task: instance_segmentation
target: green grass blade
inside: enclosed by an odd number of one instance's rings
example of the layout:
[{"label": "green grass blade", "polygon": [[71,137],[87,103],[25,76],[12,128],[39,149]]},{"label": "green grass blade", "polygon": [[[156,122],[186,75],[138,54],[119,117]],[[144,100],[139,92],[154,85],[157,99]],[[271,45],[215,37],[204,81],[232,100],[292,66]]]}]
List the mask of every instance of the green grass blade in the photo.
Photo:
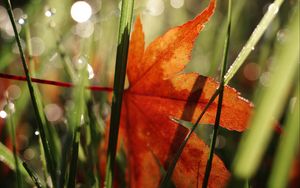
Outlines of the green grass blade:
[{"label": "green grass blade", "polygon": [[75,79],[77,85],[74,90],[73,93],[73,99],[75,104],[68,118],[69,120],[69,124],[71,128],[72,138],[71,161],[69,169],[69,172],[68,187],[75,187],[77,170],[77,166],[80,142],[80,132],[81,128],[85,121],[85,115],[84,117],[85,111],[85,86],[88,81],[87,68],[87,63],[84,59],[83,61],[84,65],[82,68],[78,70],[78,75]]},{"label": "green grass blade", "polygon": [[69,175],[68,188],[72,188],[75,187],[76,179],[77,169],[78,153],[79,149],[80,133],[80,128],[78,127],[79,128],[75,131],[73,139],[72,153],[70,167],[69,171]]},{"label": "green grass blade", "polygon": [[269,26],[279,10],[280,7],[283,2],[283,0],[276,0],[270,5],[269,6],[268,10],[266,13],[251,35],[249,39],[245,45],[242,49],[238,56],[233,63],[228,71],[225,76],[225,85],[226,83],[227,85],[237,72],[238,70],[245,61],[248,56],[253,50],[255,46],[266,30],[268,26]]},{"label": "green grass blade", "polygon": [[23,166],[29,175],[36,186],[38,188],[42,188],[42,185],[36,173],[31,170],[28,166],[26,162],[21,163],[23,164]]},{"label": "green grass blade", "polygon": [[109,139],[107,155],[106,169],[105,186],[111,188],[113,183],[114,170],[116,151],[118,137],[120,118],[121,113],[122,99],[124,90],[124,86],[126,71],[127,59],[129,43],[129,37],[131,26],[133,10],[134,0],[123,0],[122,3],[120,23],[119,29],[118,42],[117,54],[115,71],[114,84],[113,98],[112,103],[111,117],[110,126]]},{"label": "green grass blade", "polygon": [[279,144],[277,153],[273,163],[273,169],[271,173],[268,185],[269,188],[276,187],[287,187],[289,173],[294,158],[296,157],[297,151],[300,145],[299,140],[300,127],[299,116],[300,112],[299,111],[299,101],[300,97],[299,90],[299,79],[298,82],[298,86],[296,90],[296,94],[294,96],[295,101],[290,101],[296,103],[291,103],[291,111],[290,111],[285,124],[285,130],[282,135]]},{"label": "green grass blade", "polygon": [[[227,24],[226,22],[222,22],[222,24],[219,28],[218,34],[216,37],[215,43],[212,44],[216,47],[212,48],[214,53],[213,54],[212,60],[210,63],[209,75],[213,76],[214,75],[219,71],[217,70],[220,65],[220,63],[222,60],[222,51],[224,50],[224,46],[223,43],[224,43],[223,39],[225,38],[226,34]],[[239,25],[237,28],[236,25],[237,25],[239,20],[241,17],[240,16],[249,1],[245,0],[239,0],[239,3],[236,3],[232,5],[232,19],[231,23],[232,27],[232,32],[234,33],[235,30],[239,30]]]},{"label": "green grass blade", "polygon": [[262,89],[256,100],[257,107],[254,115],[250,123],[250,129],[246,132],[241,141],[238,152],[233,165],[233,172],[237,177],[246,179],[252,177],[256,170],[272,134],[275,121],[280,115],[284,107],[288,93],[288,92],[292,85],[294,76],[299,66],[299,23],[296,21],[299,16],[299,10],[296,6],[296,13],[291,17],[290,22],[287,28],[288,32],[286,36],[285,41],[282,45],[277,45],[274,57],[273,68],[272,66],[273,73],[270,77],[269,83],[269,87]]},{"label": "green grass blade", "polygon": [[17,43],[19,51],[21,56],[21,60],[25,75],[26,75],[27,83],[31,99],[35,113],[35,116],[38,124],[39,130],[43,145],[43,149],[45,150],[45,156],[47,160],[47,167],[50,173],[52,178],[55,178],[55,168],[54,159],[50,150],[50,147],[46,137],[46,134],[43,125],[43,119],[46,119],[45,118],[41,112],[40,114],[39,106],[33,84],[32,84],[30,75],[26,62],[24,51],[21,45],[21,42],[19,34],[18,34],[16,25],[14,17],[12,10],[12,6],[11,5],[10,0],[6,0],[5,2],[7,11],[11,22]]},{"label": "green grass blade", "polygon": [[[10,169],[15,170],[16,170],[15,167],[15,163],[13,154],[1,141],[0,143],[0,161],[7,165]],[[27,173],[24,167],[22,166],[20,166],[20,170],[21,174],[25,177],[28,177],[29,178]],[[21,161],[18,157],[19,162]]]},{"label": "green grass blade", "polygon": [[220,94],[219,94],[217,110],[215,122],[213,131],[213,135],[210,146],[210,151],[208,159],[206,166],[204,178],[203,182],[202,187],[205,188],[208,186],[209,179],[212,166],[212,163],[215,149],[220,121],[221,113],[222,109],[222,105],[224,89],[224,78],[227,68],[227,61],[229,46],[230,40],[231,24],[232,4],[231,0],[229,0],[228,3],[228,10],[227,27],[227,31],[224,46],[223,59],[222,64],[222,68],[220,77],[221,79],[219,89],[220,87]]},{"label": "green grass blade", "polygon": [[[15,107],[11,107],[11,105],[15,105],[8,99],[7,99],[7,103],[6,110],[8,115],[7,120],[8,118],[8,124],[10,131],[10,136],[12,140],[13,152],[14,159],[15,165],[16,176],[17,186],[19,188],[23,187],[23,179],[20,170],[20,165],[17,154],[16,137],[16,128],[14,120],[13,109]],[[8,96],[6,97],[8,98]]]}]

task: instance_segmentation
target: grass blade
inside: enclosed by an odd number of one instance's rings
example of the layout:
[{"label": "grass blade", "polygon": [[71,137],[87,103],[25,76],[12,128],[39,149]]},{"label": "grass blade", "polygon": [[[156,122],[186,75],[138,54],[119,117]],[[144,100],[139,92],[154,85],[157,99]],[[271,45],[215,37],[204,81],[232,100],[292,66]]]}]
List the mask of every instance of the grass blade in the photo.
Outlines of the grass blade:
[{"label": "grass blade", "polygon": [[[1,142],[0,143],[0,161],[7,165],[10,169],[15,170],[16,170],[15,167],[14,157],[12,152]],[[25,167],[20,166],[20,171],[21,173],[24,177],[28,177],[28,175],[25,169],[23,168]],[[17,159],[20,161],[22,161],[19,158]]]},{"label": "grass blade", "polygon": [[255,46],[266,30],[268,26],[269,26],[279,10],[280,7],[283,2],[283,0],[275,0],[270,6],[269,4],[268,10],[264,16],[251,35],[249,39],[245,45],[242,49],[238,56],[230,67],[228,71],[225,76],[225,84],[227,85],[233,77],[244,62]]},{"label": "grass blade", "polygon": [[28,166],[26,162],[21,163],[23,164],[23,166],[29,175],[36,186],[38,188],[42,188],[41,182],[40,181],[36,173],[33,172]]},{"label": "grass blade", "polygon": [[288,33],[286,36],[285,42],[277,46],[274,57],[274,61],[272,69],[273,73],[270,77],[269,86],[262,89],[256,100],[257,108],[253,117],[250,122],[250,128],[244,135],[241,141],[233,166],[233,172],[235,176],[246,179],[252,177],[256,170],[269,141],[271,137],[273,125],[282,112],[288,95],[288,91],[292,85],[294,76],[299,66],[299,23],[296,21],[299,16],[299,11],[296,6],[296,11],[291,18],[287,29]]},{"label": "grass blade", "polygon": [[224,91],[224,78],[227,68],[227,61],[229,45],[230,41],[231,23],[231,18],[232,10],[231,8],[232,4],[231,0],[229,0],[228,3],[228,9],[227,28],[227,32],[224,45],[223,59],[222,64],[222,68],[220,77],[220,79],[221,77],[219,89],[220,87],[220,92],[218,100],[217,112],[213,131],[213,136],[211,142],[209,155],[205,171],[204,179],[203,182],[202,187],[205,188],[208,186],[209,178],[211,170],[214,153],[215,148],[217,139],[219,124],[220,124],[220,120],[222,108],[223,95]]},{"label": "grass blade", "polygon": [[7,120],[8,118],[8,124],[10,131],[10,136],[12,140],[13,152],[14,159],[15,165],[16,175],[17,187],[19,188],[23,187],[23,181],[20,170],[18,157],[17,154],[16,137],[16,130],[13,113],[14,104],[10,101],[9,100],[7,95],[7,103],[6,110],[8,115]]},{"label": "grass blade", "polygon": [[131,26],[133,10],[134,0],[123,0],[122,3],[120,23],[119,29],[118,42],[117,54],[115,71],[114,84],[113,98],[112,102],[111,119],[110,124],[109,139],[107,155],[106,169],[105,186],[111,188],[113,182],[115,158],[116,154],[116,149],[118,137],[120,118],[121,113],[122,99],[124,90],[124,86],[126,71],[127,60],[129,43],[129,37]]},{"label": "grass blade", "polygon": [[35,113],[35,116],[38,123],[39,130],[43,145],[43,149],[45,150],[45,156],[47,160],[47,166],[48,170],[50,173],[52,178],[55,178],[55,170],[54,159],[50,150],[49,144],[46,138],[46,134],[43,125],[43,119],[45,119],[45,117],[42,118],[39,109],[39,103],[38,105],[36,94],[32,83],[31,80],[30,74],[27,66],[25,56],[21,43],[20,37],[17,31],[17,29],[14,17],[12,10],[12,6],[11,5],[10,0],[6,0],[5,2],[7,11],[11,22],[17,43],[19,51],[20,52],[22,65],[25,73],[28,87],[31,99]]},{"label": "grass blade", "polygon": [[71,159],[70,167],[69,171],[69,175],[68,188],[72,188],[75,187],[75,183],[77,171],[78,152],[79,148],[80,134],[80,129],[78,128],[75,132],[73,138],[72,154]]},{"label": "grass blade", "polygon": [[276,187],[287,187],[288,177],[293,160],[294,159],[300,144],[299,141],[300,124],[299,119],[299,101],[300,97],[299,90],[299,78],[298,80],[298,86],[296,89],[296,94],[294,95],[295,103],[291,103],[291,110],[287,118],[285,125],[285,130],[280,140],[277,153],[273,163],[274,165],[273,169],[271,173],[268,185],[269,188]]},{"label": "grass blade", "polygon": [[78,152],[79,152],[80,136],[81,128],[84,123],[85,119],[84,115],[85,113],[85,101],[86,97],[85,93],[84,86],[88,81],[88,77],[86,69],[87,65],[87,61],[83,60],[85,65],[81,68],[78,72],[79,75],[75,79],[78,85],[77,86],[73,92],[73,100],[75,101],[75,105],[70,113],[68,118],[70,123],[69,123],[71,128],[72,138],[71,161],[69,169],[69,174],[68,187],[75,187],[76,177],[77,172]]}]

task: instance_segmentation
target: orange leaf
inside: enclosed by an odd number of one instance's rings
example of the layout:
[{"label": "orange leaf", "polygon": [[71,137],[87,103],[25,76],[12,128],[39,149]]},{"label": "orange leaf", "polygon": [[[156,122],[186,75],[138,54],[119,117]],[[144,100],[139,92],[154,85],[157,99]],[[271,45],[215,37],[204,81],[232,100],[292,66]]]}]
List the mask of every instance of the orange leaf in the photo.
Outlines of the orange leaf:
[{"label": "orange leaf", "polygon": [[[195,121],[218,86],[217,82],[212,79],[194,73],[180,74],[189,61],[194,43],[199,33],[213,13],[215,8],[215,0],[211,0],[207,8],[194,19],[181,26],[172,29],[154,41],[145,49],[144,35],[140,18],[137,18],[131,38],[128,59],[128,66],[127,70],[130,86],[124,93],[121,118],[121,136],[124,138],[128,156],[128,163],[129,187],[157,187],[161,179],[160,169],[156,159],[167,169],[169,163],[187,133],[186,129],[170,120],[170,116],[189,121]],[[209,148],[196,135],[192,135],[185,148],[177,164],[173,177],[173,181],[177,187],[196,187],[197,184],[201,185],[208,156]],[[246,127],[252,108],[251,104],[240,97],[236,90],[226,86],[224,96],[221,120],[221,126],[231,130],[243,131]],[[215,155],[210,178],[209,187],[219,187],[225,184],[230,174],[220,159]],[[214,124],[217,105],[216,100],[207,111],[201,122],[202,123]]]}]

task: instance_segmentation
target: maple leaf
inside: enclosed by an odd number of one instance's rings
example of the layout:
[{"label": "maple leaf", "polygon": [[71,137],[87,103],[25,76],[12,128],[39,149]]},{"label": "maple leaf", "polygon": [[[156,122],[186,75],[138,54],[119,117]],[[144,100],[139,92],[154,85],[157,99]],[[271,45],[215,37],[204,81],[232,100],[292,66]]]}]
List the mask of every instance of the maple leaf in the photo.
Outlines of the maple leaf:
[{"label": "maple leaf", "polygon": [[[189,61],[194,43],[199,33],[214,12],[216,1],[211,0],[207,8],[194,19],[181,26],[173,28],[155,40],[145,49],[144,35],[140,18],[138,17],[133,30],[129,50],[127,71],[130,87],[124,92],[121,117],[121,136],[124,140],[127,151],[129,166],[128,173],[130,187],[158,187],[162,175],[157,160],[166,170],[168,165],[188,131],[183,127],[170,120],[170,115],[184,120],[194,122],[197,118],[218,86],[217,82],[210,78],[202,76],[196,73],[180,73]],[[192,135],[179,159],[173,175],[173,183],[178,187],[194,187],[202,182],[209,151],[208,146],[195,135]],[[247,101],[239,96],[238,92],[232,88],[225,86],[220,125],[230,130],[242,131],[245,129],[252,110],[252,105]],[[209,184],[209,187],[218,187],[225,185],[230,173],[218,157],[214,156]],[[215,100],[202,119],[200,123],[214,124],[217,106],[217,100]]]}]

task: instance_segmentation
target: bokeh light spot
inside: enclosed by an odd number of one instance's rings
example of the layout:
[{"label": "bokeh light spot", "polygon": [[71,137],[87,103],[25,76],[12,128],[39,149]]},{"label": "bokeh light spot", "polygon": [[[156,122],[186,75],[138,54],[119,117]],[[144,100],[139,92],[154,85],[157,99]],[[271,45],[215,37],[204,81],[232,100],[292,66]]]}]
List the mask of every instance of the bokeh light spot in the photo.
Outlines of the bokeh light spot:
[{"label": "bokeh light spot", "polygon": [[74,3],[71,8],[71,16],[76,22],[81,23],[86,21],[89,20],[92,14],[92,10],[90,5],[87,2],[83,1],[78,1]]}]

